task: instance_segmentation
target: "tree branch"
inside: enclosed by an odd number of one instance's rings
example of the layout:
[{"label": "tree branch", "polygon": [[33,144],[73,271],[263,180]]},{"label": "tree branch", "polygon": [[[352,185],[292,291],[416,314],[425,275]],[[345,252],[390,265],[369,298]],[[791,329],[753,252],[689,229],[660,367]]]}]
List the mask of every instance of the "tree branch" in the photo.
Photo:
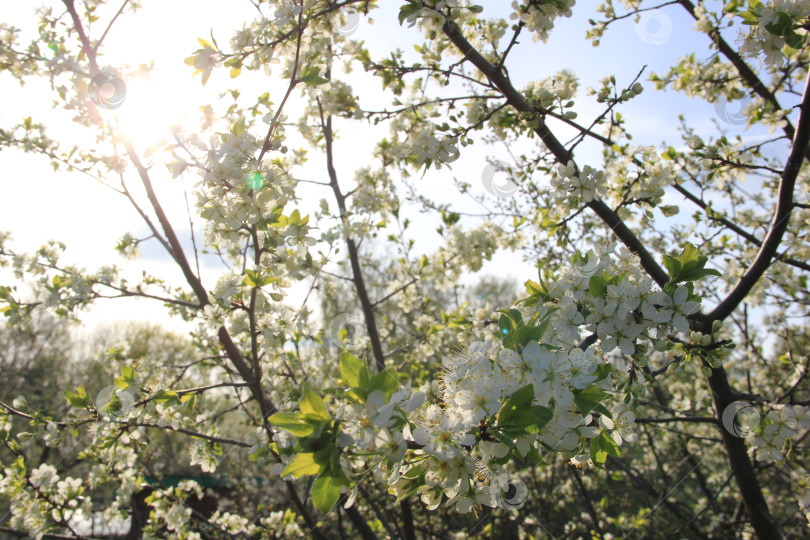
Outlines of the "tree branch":
[{"label": "tree branch", "polygon": [[713,321],[722,320],[732,313],[745,298],[767,270],[776,254],[780,243],[788,225],[793,206],[793,193],[797,177],[810,143],[810,77],[806,83],[800,109],[798,124],[790,154],[780,182],[776,207],[769,230],[753,262],[727,297],[703,318],[702,324],[706,330],[710,330]]},{"label": "tree branch", "polygon": [[[504,96],[509,104],[518,111],[533,114],[534,131],[560,164],[566,164],[574,159],[571,153],[548,128],[542,114],[535,110],[515,88],[507,77],[476,50],[463,35],[456,24],[448,19],[442,27],[444,33],[464,55],[465,59],[471,62]],[[630,230],[619,216],[600,199],[595,199],[586,205],[601,218],[627,247],[638,255],[643,267],[660,287],[669,281],[666,271],[660,266],[635,234]]]},{"label": "tree branch", "polygon": [[[371,343],[377,371],[381,373],[385,368],[385,357],[381,345],[374,315],[374,307],[370,300],[365,284],[360,264],[358,250],[349,230],[346,235],[346,240],[352,271],[353,281],[360,301],[369,338]],[[341,192],[334,164],[332,116],[324,117],[320,101],[318,105],[321,115],[321,126],[324,136],[324,141],[327,157],[327,169],[333,193],[338,204],[341,220],[345,227],[350,227],[345,200],[345,195]],[[329,71],[326,75],[328,79]]]}]

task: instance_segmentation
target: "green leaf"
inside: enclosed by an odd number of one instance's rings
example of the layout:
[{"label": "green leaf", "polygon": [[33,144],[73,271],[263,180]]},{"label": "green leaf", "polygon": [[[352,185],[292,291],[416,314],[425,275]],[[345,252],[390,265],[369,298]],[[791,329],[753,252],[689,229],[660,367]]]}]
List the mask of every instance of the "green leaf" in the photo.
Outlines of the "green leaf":
[{"label": "green leaf", "polygon": [[123,402],[117,394],[114,393],[110,395],[108,400],[99,410],[100,413],[104,415],[117,415],[122,412],[123,406]]},{"label": "green leaf", "polygon": [[589,281],[589,293],[595,298],[603,297],[607,290],[607,284],[603,277],[599,276],[592,276]]},{"label": "green leaf", "polygon": [[804,38],[799,34],[795,32],[791,32],[789,35],[785,36],[785,40],[788,46],[794,49],[799,50],[802,46],[804,42]]},{"label": "green leaf", "polygon": [[268,420],[270,424],[286,431],[297,437],[306,437],[312,434],[316,428],[311,424],[299,417],[297,413],[279,412],[272,415]]},{"label": "green leaf", "polygon": [[692,268],[697,263],[699,255],[696,247],[690,243],[686,243],[686,244],[681,254],[677,258],[681,265],[684,270],[690,263]]},{"label": "green leaf", "polygon": [[196,401],[196,393],[193,392],[185,394],[181,397],[181,402],[186,403],[186,408],[187,414],[191,415],[195,407]]},{"label": "green leaf", "polygon": [[592,385],[582,390],[575,389],[573,392],[574,396],[574,402],[577,406],[582,414],[586,414],[592,410],[596,404],[611,396],[596,385]]},{"label": "green leaf", "polygon": [[609,410],[600,403],[597,404],[593,406],[592,411],[596,412],[602,415],[612,419],[613,417]]},{"label": "green leaf", "polygon": [[379,389],[379,390],[383,391],[387,399],[389,399],[395,391],[396,392],[399,387],[399,383],[396,376],[396,372],[391,368],[388,368],[383,371],[373,376],[369,382],[368,388],[371,391]]},{"label": "green leaf", "polygon": [[603,363],[598,365],[594,374],[596,375],[598,381],[605,379],[612,371],[611,364]]},{"label": "green leaf", "polygon": [[318,394],[308,387],[306,387],[299,403],[299,407],[305,418],[325,422],[330,420],[331,418],[323,400]]},{"label": "green leaf", "polygon": [[793,33],[793,20],[787,13],[779,11],[778,13],[776,21],[772,21],[764,27],[771,33],[778,36],[786,37]]},{"label": "green leaf", "polygon": [[250,287],[255,287],[259,281],[255,272],[250,269],[245,269],[245,277],[243,280],[243,284]]},{"label": "green leaf", "polygon": [[425,470],[425,466],[424,464],[413,467],[406,472],[402,474],[402,478],[411,480],[419,478],[423,474]]},{"label": "green leaf", "polygon": [[311,66],[306,66],[302,71],[301,79],[300,80],[310,86],[314,86],[326,83],[328,82],[328,80],[320,76],[320,68]]},{"label": "green leaf", "polygon": [[168,390],[160,390],[153,396],[152,400],[157,403],[163,404],[172,403],[180,403],[180,399],[175,391]]},{"label": "green leaf", "polygon": [[758,18],[756,14],[751,10],[747,10],[749,11],[742,12],[738,15],[743,19],[744,24],[749,25],[758,25]]},{"label": "green leaf", "polygon": [[441,211],[441,218],[444,224],[448,226],[448,227],[456,223],[460,220],[461,215],[457,213],[453,212],[449,212]]},{"label": "green leaf", "polygon": [[681,270],[681,264],[679,260],[675,258],[668,255],[664,255],[663,260],[664,265],[666,268],[671,279],[673,279],[678,276]]},{"label": "green leaf", "polygon": [[542,338],[548,325],[548,319],[540,326],[524,326],[516,330],[515,332],[506,334],[503,341],[504,347],[511,348],[514,346],[524,346],[531,341],[540,341]]},{"label": "green leaf", "polygon": [[536,448],[532,445],[529,449],[528,457],[531,459],[532,463],[536,466],[540,464],[543,460],[542,456],[541,456]]},{"label": "green leaf", "polygon": [[547,313],[541,323],[537,326],[531,325],[521,326],[512,332],[508,332],[503,337],[503,345],[507,348],[514,348],[517,346],[523,347],[532,341],[540,342],[545,334],[550,322],[550,315],[554,310]]},{"label": "green leaf", "polygon": [[524,284],[527,293],[531,295],[540,294],[544,294],[545,292],[541,285],[536,282],[532,280],[527,280]]},{"label": "green leaf", "polygon": [[665,255],[663,261],[666,268],[667,268],[671,283],[688,282],[694,281],[710,275],[717,276],[721,275],[718,270],[704,268],[709,259],[705,256],[700,256],[697,249],[694,245],[687,243],[682,252],[677,258]]},{"label": "green leaf", "polygon": [[137,379],[137,373],[132,367],[128,366],[124,366],[121,368],[122,376],[115,378],[114,381],[115,386],[121,389],[125,390],[134,385]]},{"label": "green leaf", "polygon": [[340,496],[341,486],[342,482],[341,479],[328,476],[319,476],[314,482],[312,486],[312,502],[321,512],[328,513],[337,502]]},{"label": "green leaf", "polygon": [[365,362],[359,359],[349,352],[344,350],[340,355],[340,363],[339,367],[342,379],[350,386],[354,388],[367,386],[370,378],[370,374]]},{"label": "green leaf", "polygon": [[604,464],[608,456],[611,455],[616,457],[620,456],[620,452],[618,446],[612,438],[608,435],[606,431],[602,430],[599,435],[590,441],[590,458],[597,464]]},{"label": "green leaf", "polygon": [[532,384],[528,384],[518,390],[508,398],[499,411],[498,416],[498,427],[508,431],[513,430],[524,430],[535,425],[539,431],[553,416],[553,412],[545,407],[533,406],[532,402],[534,398],[534,389]]},{"label": "green leaf", "polygon": [[516,391],[511,395],[501,409],[503,411],[510,408],[526,406],[530,405],[534,397],[534,390],[532,384],[527,384]]},{"label": "green leaf", "polygon": [[515,309],[501,310],[502,315],[499,319],[499,327],[501,332],[500,336],[504,343],[504,346],[508,348],[514,348],[514,337],[510,338],[510,334],[512,334],[519,330],[520,328],[525,326],[521,312]]},{"label": "green leaf", "polygon": [[245,130],[245,117],[240,117],[234,124],[231,130],[231,132],[234,136],[239,137]]},{"label": "green leaf", "polygon": [[658,207],[662,214],[666,217],[671,217],[679,213],[679,206],[675,205],[662,205]]},{"label": "green leaf", "polygon": [[713,276],[723,276],[718,270],[712,269],[703,269],[695,269],[690,271],[684,272],[679,275],[678,281],[695,281],[702,278],[710,275]]},{"label": "green leaf", "polygon": [[537,433],[552,419],[554,414],[552,410],[546,407],[535,405],[530,405],[507,415],[505,419],[499,418],[499,427],[505,432],[516,434],[533,433]]},{"label": "green leaf", "polygon": [[398,19],[401,26],[407,18],[412,15],[420,11],[422,7],[421,4],[414,3],[410,3],[404,5],[400,7],[400,11],[398,15]]},{"label": "green leaf", "polygon": [[299,223],[301,220],[300,211],[296,208],[290,215],[288,219],[288,223],[291,225],[295,225]]},{"label": "green leaf", "polygon": [[280,475],[283,477],[292,475],[296,478],[306,475],[313,475],[317,474],[325,467],[315,461],[315,455],[312,453],[299,453],[294,458],[285,468]]},{"label": "green leaf", "polygon": [[75,392],[68,391],[64,392],[64,395],[67,400],[73,407],[82,408],[87,407],[88,403],[88,397],[85,389],[83,386],[79,386]]}]

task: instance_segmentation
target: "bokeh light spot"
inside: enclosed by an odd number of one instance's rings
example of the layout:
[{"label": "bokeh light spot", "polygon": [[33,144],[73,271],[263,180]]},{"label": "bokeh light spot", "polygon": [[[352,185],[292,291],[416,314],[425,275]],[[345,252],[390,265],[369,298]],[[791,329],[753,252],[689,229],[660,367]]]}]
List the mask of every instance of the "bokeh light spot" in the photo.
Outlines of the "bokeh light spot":
[{"label": "bokeh light spot", "polygon": [[246,177],[246,184],[249,189],[256,191],[261,189],[265,185],[265,180],[263,176],[258,172],[251,172]]}]

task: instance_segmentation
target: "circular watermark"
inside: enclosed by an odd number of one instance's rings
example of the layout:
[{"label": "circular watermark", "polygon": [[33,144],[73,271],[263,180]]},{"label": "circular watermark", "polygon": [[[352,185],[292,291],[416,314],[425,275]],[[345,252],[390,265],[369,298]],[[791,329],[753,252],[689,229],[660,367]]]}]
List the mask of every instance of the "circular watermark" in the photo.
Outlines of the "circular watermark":
[{"label": "circular watermark", "polygon": [[482,173],[482,184],[486,191],[499,198],[507,198],[513,196],[518,188],[518,184],[514,181],[509,169],[509,165],[501,161],[495,161],[486,165]]},{"label": "circular watermark", "polygon": [[352,35],[358,28],[360,20],[360,12],[354,9],[351,9],[345,12],[346,23],[336,28],[337,33],[345,37]]},{"label": "circular watermark", "polygon": [[740,438],[745,438],[749,437],[760,423],[760,414],[752,404],[741,401],[735,401],[726,407],[722,414],[721,421],[724,428],[731,434]]},{"label": "circular watermark", "polygon": [[583,256],[577,253],[574,258],[571,265],[572,273],[576,276],[582,278],[589,278],[595,274],[596,274],[599,268],[599,257],[591,250]]},{"label": "circular watermark", "polygon": [[338,343],[340,347],[350,352],[354,352],[363,348],[363,332],[365,328],[365,321],[362,317],[348,313],[342,313],[335,317],[329,324],[329,335],[334,342]]},{"label": "circular watermark", "polygon": [[493,479],[490,484],[490,493],[497,507],[508,510],[518,510],[524,505],[528,498],[528,489],[523,481],[507,474],[500,474]]},{"label": "circular watermark", "polygon": [[733,125],[743,125],[747,123],[747,118],[744,113],[746,106],[752,101],[748,97],[730,102],[723,98],[718,99],[715,103],[715,111],[717,116],[722,122]]},{"label": "circular watermark", "polygon": [[38,306],[30,312],[30,335],[34,338],[42,338],[46,339],[52,336],[54,332],[56,324],[56,320],[53,314],[49,311],[41,306]]},{"label": "circular watermark", "polygon": [[668,41],[672,33],[673,25],[671,18],[666,13],[659,9],[655,9],[648,11],[642,12],[634,28],[636,35],[644,42],[655,46],[663,44]]},{"label": "circular watermark", "polygon": [[90,96],[93,101],[100,106],[109,109],[115,109],[121,106],[125,99],[127,90],[125,82],[117,74],[107,71],[102,71],[92,77],[90,85]]},{"label": "circular watermark", "polygon": [[96,410],[97,408],[99,415],[106,417],[111,421],[126,418],[133,409],[134,405],[134,396],[129,392],[113,385],[103,388],[98,394],[95,401]]}]

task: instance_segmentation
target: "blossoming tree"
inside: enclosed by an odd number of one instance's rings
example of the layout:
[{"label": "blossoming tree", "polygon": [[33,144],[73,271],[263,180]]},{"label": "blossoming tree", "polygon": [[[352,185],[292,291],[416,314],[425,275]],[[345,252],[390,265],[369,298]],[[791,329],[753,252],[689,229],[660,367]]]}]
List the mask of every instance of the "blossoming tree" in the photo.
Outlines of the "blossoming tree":
[{"label": "blossoming tree", "polygon": [[[125,1],[105,19],[98,1],[67,1],[38,10],[40,39],[22,44],[17,29],[3,23],[0,67],[18,80],[47,77],[57,102],[97,137],[90,146],[52,139],[35,117],[4,121],[0,142],[102,181],[130,202],[149,230],[148,239],[124,233],[116,249],[136,264],[141,243],[159,244],[183,274],[181,288],[149,274],[135,284],[112,265],[90,270],[60,262],[64,245],[54,240],[33,253],[19,253],[9,233],[0,235],[0,263],[15,275],[0,291],[5,321],[19,327],[46,312],[73,322],[98,297],[127,296],[155,300],[192,326],[186,363],[159,353],[130,355],[127,344],[106,351],[96,390],[63,387],[69,412],[42,410],[24,398],[0,403],[2,531],[36,537],[91,537],[128,518],[131,537],[205,538],[354,537],[611,537],[778,538],[807,536],[810,501],[808,458],[807,311],[810,103],[806,92],[809,1],[801,0],[605,1],[597,6],[568,0],[522,0],[497,7],[460,0],[401,0],[396,25],[415,44],[416,60],[397,49],[381,55],[345,30],[383,4],[368,0],[255,0],[256,15],[225,44],[202,38],[183,66],[204,85],[215,70],[228,70],[234,87],[227,100],[201,106],[200,124],[174,128],[161,145],[173,158],[160,167],[118,127],[116,110],[125,104],[128,67],[102,65],[105,40],[119,17],[137,17],[137,2]],[[703,41],[668,70],[625,80],[606,72],[599,87],[580,90],[575,66],[553,74],[543,65],[543,45],[560,19],[595,8],[590,26],[569,39],[599,41],[636,25],[688,16]],[[643,92],[658,92],[665,101],[681,92],[725,110],[725,103],[744,101],[734,124],[771,133],[752,142],[716,124],[680,125],[681,139],[658,146],[637,143],[622,111]],[[511,164],[493,159],[482,176],[484,212],[469,216],[418,191],[424,176],[451,175],[466,153],[497,141],[514,150]],[[458,282],[503,249],[515,250],[539,269],[509,305],[473,304],[459,292]],[[194,181],[197,219],[205,227],[200,249],[218,253],[225,269],[214,283],[202,279],[197,242],[187,247],[164,204],[161,187],[184,178]],[[190,477],[173,483],[157,451],[166,440],[188,449],[191,465],[229,485],[213,513],[196,509],[206,486]],[[338,149],[352,146],[344,133],[376,125],[390,129],[351,178],[338,177]],[[441,219],[436,250],[417,252],[406,203]],[[342,313],[293,306],[286,301],[292,282],[303,282]],[[287,84],[279,96],[239,86],[247,72],[262,70]],[[302,215],[302,186],[313,183],[325,193],[319,211]],[[320,179],[300,180],[309,153],[319,156]],[[351,88],[352,69],[376,77],[375,89]],[[521,47],[535,47],[537,61],[529,65],[510,62]],[[455,180],[459,192],[477,195],[468,182]],[[380,110],[366,104],[382,96],[390,101]],[[661,38],[661,27],[645,34],[648,41]],[[53,450],[35,455],[34,440]]]}]

